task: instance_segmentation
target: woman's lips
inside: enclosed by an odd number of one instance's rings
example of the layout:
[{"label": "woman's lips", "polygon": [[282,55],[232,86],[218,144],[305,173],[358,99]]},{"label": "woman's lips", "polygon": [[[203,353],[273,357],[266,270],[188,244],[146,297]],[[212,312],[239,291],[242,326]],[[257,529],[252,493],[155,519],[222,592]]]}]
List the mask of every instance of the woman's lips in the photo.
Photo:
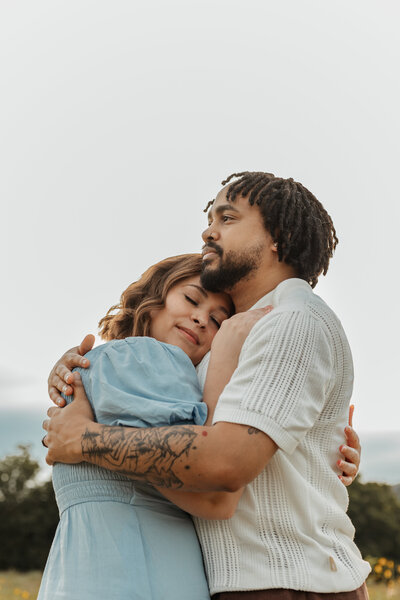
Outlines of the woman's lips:
[{"label": "woman's lips", "polygon": [[187,339],[192,343],[198,346],[199,342],[198,336],[194,333],[194,332],[189,329],[179,326],[177,326],[177,328],[185,337]]}]

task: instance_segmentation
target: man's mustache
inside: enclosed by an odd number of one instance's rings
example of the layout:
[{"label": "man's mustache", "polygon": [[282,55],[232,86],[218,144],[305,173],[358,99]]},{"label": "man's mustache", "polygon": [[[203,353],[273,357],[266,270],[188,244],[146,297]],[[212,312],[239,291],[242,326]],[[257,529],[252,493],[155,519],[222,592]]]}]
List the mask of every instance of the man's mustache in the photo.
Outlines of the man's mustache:
[{"label": "man's mustache", "polygon": [[211,249],[211,248],[220,256],[222,256],[223,252],[222,248],[218,246],[215,242],[211,241],[207,242],[202,248],[203,254],[205,249]]}]

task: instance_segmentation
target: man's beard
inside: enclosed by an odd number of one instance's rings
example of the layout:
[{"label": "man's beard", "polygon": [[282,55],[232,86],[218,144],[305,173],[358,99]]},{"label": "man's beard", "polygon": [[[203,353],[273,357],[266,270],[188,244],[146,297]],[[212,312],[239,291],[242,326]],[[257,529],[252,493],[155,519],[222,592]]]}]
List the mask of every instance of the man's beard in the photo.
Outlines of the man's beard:
[{"label": "man's beard", "polygon": [[232,289],[237,283],[246,278],[251,277],[252,272],[256,270],[260,263],[264,246],[260,244],[244,252],[240,252],[229,251],[224,257],[219,251],[218,253],[220,264],[215,268],[208,266],[207,262],[203,262],[201,276],[201,285],[207,290],[214,293],[221,292],[226,292]]}]

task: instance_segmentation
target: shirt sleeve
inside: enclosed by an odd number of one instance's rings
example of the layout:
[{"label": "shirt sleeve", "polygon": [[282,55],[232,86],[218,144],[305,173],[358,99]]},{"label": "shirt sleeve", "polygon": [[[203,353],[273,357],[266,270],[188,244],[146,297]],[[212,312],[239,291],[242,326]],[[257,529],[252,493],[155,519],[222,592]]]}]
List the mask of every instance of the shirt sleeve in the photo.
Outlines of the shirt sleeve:
[{"label": "shirt sleeve", "polygon": [[250,333],[243,347],[240,357],[238,367],[220,397],[215,412],[213,422],[223,421],[243,424],[255,427],[269,435],[282,450],[290,454],[313,426],[322,410],[331,387],[334,368],[331,349],[325,332],[320,322],[307,312],[297,311],[280,312],[276,310],[259,321]]},{"label": "shirt sleeve", "polygon": [[138,338],[138,344],[135,337],[126,340],[118,340],[104,345],[93,359],[89,356],[91,363],[90,369],[80,369],[84,387],[98,422],[110,425],[119,425],[137,427],[164,426],[189,423],[204,424],[207,414],[207,407],[203,401],[195,370],[187,356],[178,348],[157,342],[148,338]]}]

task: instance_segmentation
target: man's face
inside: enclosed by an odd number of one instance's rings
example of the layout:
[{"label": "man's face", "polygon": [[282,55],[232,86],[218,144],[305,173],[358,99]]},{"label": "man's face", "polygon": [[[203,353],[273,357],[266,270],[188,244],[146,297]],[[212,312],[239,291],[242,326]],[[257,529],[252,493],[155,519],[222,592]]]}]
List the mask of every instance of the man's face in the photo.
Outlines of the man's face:
[{"label": "man's face", "polygon": [[203,232],[202,236],[205,243],[203,247],[203,268],[201,277],[202,286],[211,291],[229,291],[241,280],[254,276],[267,259],[273,245],[271,237],[265,229],[259,209],[255,206],[251,206],[246,198],[239,197],[233,202],[227,201],[226,196],[227,187],[221,190],[211,208],[208,216],[209,222],[208,228]]}]

